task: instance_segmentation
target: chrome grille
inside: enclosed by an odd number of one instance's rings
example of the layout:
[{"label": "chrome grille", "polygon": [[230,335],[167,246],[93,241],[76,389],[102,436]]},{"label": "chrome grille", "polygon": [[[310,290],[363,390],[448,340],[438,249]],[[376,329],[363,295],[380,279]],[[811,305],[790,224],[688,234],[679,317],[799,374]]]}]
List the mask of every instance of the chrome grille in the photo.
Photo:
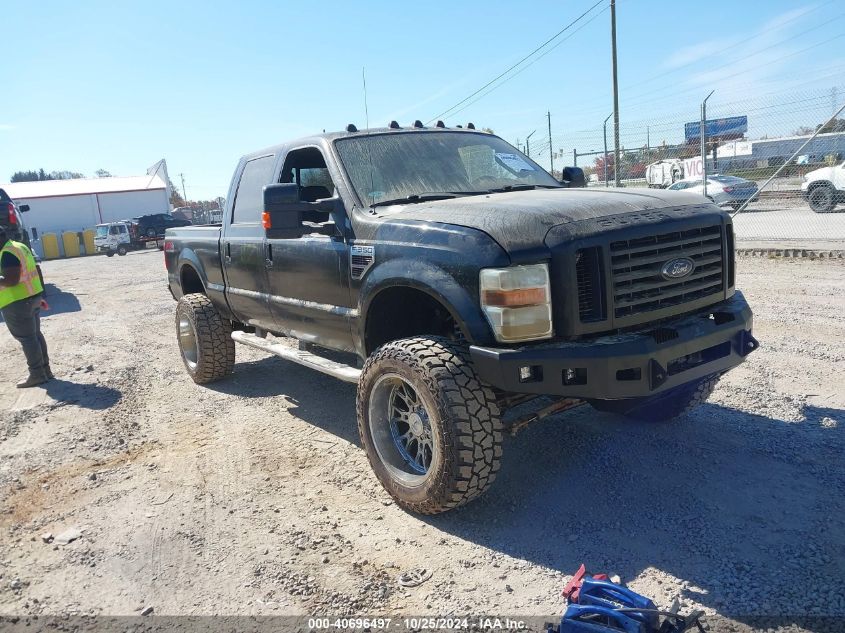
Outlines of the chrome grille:
[{"label": "chrome grille", "polygon": [[[615,317],[620,318],[682,304],[722,292],[723,286],[722,226],[718,225],[627,240],[615,241],[610,244],[614,309]],[[664,264],[677,256],[689,258],[695,262],[695,268],[688,276],[678,279],[667,279],[660,273]]]}]

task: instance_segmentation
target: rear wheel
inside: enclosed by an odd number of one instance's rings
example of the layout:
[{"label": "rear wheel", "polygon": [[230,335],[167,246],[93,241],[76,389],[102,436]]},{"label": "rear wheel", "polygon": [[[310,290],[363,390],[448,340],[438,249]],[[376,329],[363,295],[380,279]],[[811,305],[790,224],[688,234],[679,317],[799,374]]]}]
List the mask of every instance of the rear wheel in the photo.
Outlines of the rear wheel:
[{"label": "rear wheel", "polygon": [[642,421],[664,422],[682,416],[706,401],[715,388],[719,380],[720,375],[712,375],[672,389],[651,397],[616,400],[593,400],[589,403],[599,411],[614,413]]},{"label": "rear wheel", "polygon": [[233,372],[235,356],[235,346],[231,336],[232,329],[230,323],[222,318],[210,300],[203,294],[196,293],[183,296],[178,302],[176,312],[177,340],[184,365],[196,384],[206,384],[220,379]]},{"label": "rear wheel", "polygon": [[156,235],[156,229],[153,227],[151,227],[146,230],[146,235],[149,237],[155,237]]},{"label": "rear wheel", "polygon": [[482,494],[493,482],[498,471],[501,454],[502,429],[493,391],[478,380],[465,347],[441,337],[394,340],[380,348],[365,362],[358,388],[357,407],[358,425],[362,443],[374,472],[388,493],[404,508],[424,514],[436,514],[461,506]]},{"label": "rear wheel", "polygon": [[817,213],[823,213],[832,211],[836,205],[836,198],[834,188],[828,185],[821,185],[812,189],[809,194],[808,200],[811,210]]}]

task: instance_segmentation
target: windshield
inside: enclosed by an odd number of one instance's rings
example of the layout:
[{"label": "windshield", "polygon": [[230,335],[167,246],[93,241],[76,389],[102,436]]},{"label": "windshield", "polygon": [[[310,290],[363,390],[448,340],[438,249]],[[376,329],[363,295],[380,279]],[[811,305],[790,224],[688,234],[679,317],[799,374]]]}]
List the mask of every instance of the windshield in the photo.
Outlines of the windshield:
[{"label": "windshield", "polygon": [[96,237],[107,237],[109,229],[108,225],[98,225],[96,228]]},{"label": "windshield", "polygon": [[498,137],[481,133],[431,132],[409,132],[354,137],[336,140],[336,148],[361,202],[368,205],[391,200],[401,201],[411,196],[442,193],[465,195],[484,193],[494,189],[525,186],[560,187],[559,183],[537,164]]}]

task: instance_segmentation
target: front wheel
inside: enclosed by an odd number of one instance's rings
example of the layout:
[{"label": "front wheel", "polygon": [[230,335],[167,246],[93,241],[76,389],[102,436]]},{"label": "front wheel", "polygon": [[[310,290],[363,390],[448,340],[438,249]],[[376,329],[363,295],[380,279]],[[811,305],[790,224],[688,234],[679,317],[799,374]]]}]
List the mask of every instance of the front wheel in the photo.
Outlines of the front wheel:
[{"label": "front wheel", "polygon": [[110,250],[106,251],[106,256],[108,257],[112,257],[115,255],[115,251],[113,250]]},{"label": "front wheel", "polygon": [[809,205],[812,211],[819,213],[831,212],[836,206],[836,198],[835,193],[832,187],[828,185],[822,185],[816,187],[810,191],[808,198]]},{"label": "front wheel", "polygon": [[494,394],[476,375],[465,348],[441,337],[419,337],[390,342],[378,349],[365,363],[358,386],[357,407],[358,427],[364,449],[379,481],[401,507],[424,514],[436,514],[461,506],[482,494],[493,482],[500,466],[502,429]]},{"label": "front wheel", "polygon": [[210,300],[204,294],[195,293],[182,296],[177,305],[176,314],[177,338],[182,359],[186,369],[196,384],[205,384],[218,380],[233,372],[235,356],[235,346],[231,336],[232,329],[230,323],[222,318]]},{"label": "front wheel", "polygon": [[119,256],[124,256],[128,253],[126,246],[124,245],[119,245],[116,251]]},{"label": "front wheel", "polygon": [[614,413],[642,421],[664,422],[682,416],[706,401],[712,393],[720,379],[720,375],[712,375],[674,388],[660,394],[648,397],[616,400],[591,400],[590,404],[599,411]]}]

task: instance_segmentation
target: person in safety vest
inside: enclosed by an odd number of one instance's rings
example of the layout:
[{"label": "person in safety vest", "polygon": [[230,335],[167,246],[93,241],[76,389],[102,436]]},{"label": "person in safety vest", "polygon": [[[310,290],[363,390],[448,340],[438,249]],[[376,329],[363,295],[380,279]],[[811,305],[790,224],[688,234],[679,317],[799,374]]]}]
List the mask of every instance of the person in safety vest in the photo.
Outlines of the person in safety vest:
[{"label": "person in safety vest", "polygon": [[0,312],[11,334],[22,346],[28,364],[29,376],[25,381],[17,384],[17,388],[28,388],[44,383],[53,378],[49,363],[47,345],[40,329],[40,312],[43,300],[43,285],[34,256],[26,245],[9,239],[4,229],[0,226],[0,289]]}]

